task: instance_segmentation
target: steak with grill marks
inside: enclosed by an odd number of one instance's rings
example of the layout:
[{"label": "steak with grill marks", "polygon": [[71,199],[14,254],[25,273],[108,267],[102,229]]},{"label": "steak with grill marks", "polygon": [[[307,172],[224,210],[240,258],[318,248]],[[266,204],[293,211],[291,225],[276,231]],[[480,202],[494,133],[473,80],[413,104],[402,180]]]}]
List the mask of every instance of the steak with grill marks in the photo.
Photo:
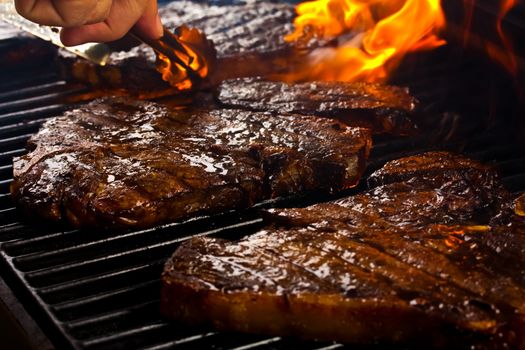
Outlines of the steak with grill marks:
[{"label": "steak with grill marks", "polygon": [[219,88],[218,101],[222,104],[229,107],[265,111],[273,111],[323,116],[337,119],[349,125],[357,125],[371,128],[375,134],[385,133],[403,135],[415,133],[416,127],[411,118],[416,105],[416,100],[409,93],[407,89],[379,84],[363,83],[323,82],[315,82],[291,84],[280,82],[274,82],[251,78],[243,78],[224,81]]},{"label": "steak with grill marks", "polygon": [[101,99],[46,122],[38,133],[31,138],[29,143],[30,153],[14,160],[14,180],[11,187],[13,198],[24,211],[54,220],[67,219],[76,226],[136,226],[143,227],[200,214],[209,214],[248,206],[267,198],[315,190],[330,192],[354,186],[361,176],[371,143],[370,133],[367,129],[349,127],[336,121],[314,117],[219,109],[171,109],[158,104],[124,99]]},{"label": "steak with grill marks", "polygon": [[[220,81],[228,77],[262,75],[285,70],[296,47],[284,41],[283,36],[292,31],[295,12],[294,5],[263,2],[259,3],[217,6],[189,1],[176,1],[158,10],[166,27],[172,29],[183,24],[201,30],[209,40],[213,41],[219,61],[217,75],[209,78],[213,81]],[[126,89],[130,93],[146,98],[171,94],[176,91],[162,80],[160,74],[155,71],[155,53],[146,45],[140,45],[112,55],[108,64],[101,67],[84,60],[80,60],[66,51],[61,51],[62,74],[68,79],[72,79],[108,88]]]},{"label": "steak with grill marks", "polygon": [[[403,159],[387,165],[372,177],[389,183],[352,197],[304,208],[274,209],[266,213],[267,227],[238,241],[201,237],[182,244],[166,264],[162,277],[161,311],[168,317],[193,324],[213,324],[217,329],[303,337],[354,343],[383,343],[422,344],[426,346],[483,349],[525,348],[523,331],[525,324],[525,286],[522,268],[508,269],[524,260],[512,258],[517,249],[504,254],[507,268],[501,263],[498,251],[491,247],[489,236],[496,236],[499,229],[478,220],[480,210],[488,217],[494,214],[501,199],[509,197],[496,180],[494,170],[467,159],[443,153],[433,153]],[[427,164],[424,170],[437,176],[430,180],[397,168],[392,165],[413,164],[418,161]],[[522,237],[522,231],[506,230],[507,234]],[[482,194],[476,187],[481,187],[493,195]],[[474,168],[466,171],[465,164]]]}]

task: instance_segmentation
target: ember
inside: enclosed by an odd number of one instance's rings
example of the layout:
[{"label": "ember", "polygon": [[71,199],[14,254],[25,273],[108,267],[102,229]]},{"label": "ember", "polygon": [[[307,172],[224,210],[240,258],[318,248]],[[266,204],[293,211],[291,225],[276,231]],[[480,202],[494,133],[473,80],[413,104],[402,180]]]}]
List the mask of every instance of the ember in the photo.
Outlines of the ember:
[{"label": "ember", "polygon": [[315,80],[361,81],[379,81],[384,80],[405,54],[411,51],[429,49],[443,45],[446,42],[438,37],[438,33],[445,25],[444,15],[439,0],[319,0],[299,4],[297,9],[298,16],[295,21],[295,32],[285,38],[289,41],[307,41],[315,37],[328,40],[337,39],[338,43],[337,48],[321,48],[312,52],[299,70],[283,78],[288,81]]}]

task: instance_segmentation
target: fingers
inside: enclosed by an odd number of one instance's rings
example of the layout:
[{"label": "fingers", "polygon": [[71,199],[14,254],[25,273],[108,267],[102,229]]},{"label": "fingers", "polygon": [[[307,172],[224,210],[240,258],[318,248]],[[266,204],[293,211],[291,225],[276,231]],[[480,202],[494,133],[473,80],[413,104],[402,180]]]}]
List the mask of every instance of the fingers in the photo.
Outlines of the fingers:
[{"label": "fingers", "polygon": [[62,29],[60,36],[62,43],[67,46],[73,46],[82,44],[88,42],[107,42],[119,39],[125,35],[134,24],[129,18],[117,21],[113,20],[111,15],[103,22],[71,28],[66,28]]},{"label": "fingers", "polygon": [[104,0],[100,1],[97,1],[97,3],[95,7],[88,18],[88,20],[83,24],[89,24],[98,23],[104,21],[110,14],[110,13],[112,6],[113,0]]},{"label": "fingers", "polygon": [[20,15],[34,22],[45,25],[58,26],[67,28],[79,26],[88,23],[93,23],[102,21],[109,15],[112,4],[112,0],[15,0],[15,6]]},{"label": "fingers", "polygon": [[160,18],[158,14],[157,1],[153,1],[149,0],[147,4],[146,8],[143,14],[139,19],[135,25],[136,30],[140,31],[144,36],[152,39],[156,39],[160,38],[163,34],[163,29],[162,24]]},{"label": "fingers", "polygon": [[61,39],[64,45],[71,46],[78,45],[87,42],[102,42],[113,41],[119,39],[127,33],[137,22],[141,23],[139,28],[146,34],[154,38],[160,37],[162,33],[162,27],[157,17],[157,3],[153,0],[142,1],[138,0],[115,0],[108,16],[103,22],[70,28],[64,28],[61,32]]},{"label": "fingers", "polygon": [[32,21],[42,24],[63,27],[61,34],[61,39],[64,44],[70,46],[77,45],[87,42],[104,42],[117,40],[126,34],[134,25],[144,36],[154,39],[159,38],[162,34],[162,25],[158,16],[156,0],[15,0],[17,11],[23,16]]}]

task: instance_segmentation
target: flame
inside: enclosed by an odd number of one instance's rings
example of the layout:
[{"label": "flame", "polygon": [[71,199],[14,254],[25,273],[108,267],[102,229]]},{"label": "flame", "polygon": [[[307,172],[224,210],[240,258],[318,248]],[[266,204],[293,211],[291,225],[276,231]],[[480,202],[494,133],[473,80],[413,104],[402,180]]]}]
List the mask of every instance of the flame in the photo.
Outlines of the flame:
[{"label": "flame", "polygon": [[500,39],[505,49],[503,53],[499,50],[493,45],[486,44],[487,51],[491,58],[503,65],[510,73],[516,76],[518,71],[518,67],[516,57],[514,51],[512,42],[509,37],[505,34],[502,26],[503,20],[506,16],[517,4],[517,0],[502,0],[501,5],[499,10],[498,19],[496,25],[496,29]]},{"label": "flame", "polygon": [[171,50],[173,56],[173,60],[162,54],[158,53],[156,69],[161,73],[163,80],[168,82],[173,86],[180,90],[188,90],[193,88],[195,84],[200,82],[209,75],[210,71],[216,60],[216,53],[212,43],[197,29],[181,26],[176,29],[174,34],[169,33],[164,35],[172,35],[165,41],[170,41],[175,45]]},{"label": "flame", "polygon": [[438,37],[438,33],[445,25],[445,19],[439,0],[318,0],[299,4],[296,9],[298,16],[294,21],[295,31],[284,39],[288,41],[308,41],[314,37],[329,40],[336,39],[341,42],[336,48],[319,48],[310,53],[305,61],[297,71],[283,78],[288,81],[308,80],[367,81],[379,81],[384,80],[405,54],[412,51],[435,48],[446,43]]},{"label": "flame", "polygon": [[489,54],[490,58],[504,67],[515,77],[517,77],[519,66],[517,57],[515,53],[512,41],[503,29],[503,23],[505,18],[512,9],[518,4],[518,0],[499,0],[499,4],[497,16],[494,26],[495,32],[500,42],[496,42],[492,39],[475,35],[472,31],[472,26],[476,4],[476,0],[464,0],[465,16],[463,32],[463,37],[464,47],[471,46],[485,50]]},{"label": "flame", "polygon": [[465,14],[465,16],[463,24],[463,47],[467,47],[471,39],[472,25],[473,23],[476,0],[464,0],[463,2]]},{"label": "flame", "polygon": [[162,75],[162,80],[169,82],[173,86],[180,90],[185,90],[190,89],[193,85],[191,79],[189,79],[187,70],[183,67],[176,63],[172,63],[169,58],[159,53],[157,57],[159,61],[157,64],[157,69]]}]

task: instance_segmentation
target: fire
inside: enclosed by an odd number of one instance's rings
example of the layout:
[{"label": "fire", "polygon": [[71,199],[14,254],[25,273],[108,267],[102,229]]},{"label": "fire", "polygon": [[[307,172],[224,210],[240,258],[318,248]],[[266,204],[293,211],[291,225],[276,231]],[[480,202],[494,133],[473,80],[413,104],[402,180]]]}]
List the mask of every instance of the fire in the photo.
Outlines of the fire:
[{"label": "fire", "polygon": [[[511,10],[518,5],[518,0],[499,0],[497,16],[495,22],[489,23],[490,35],[479,36],[472,32],[472,29],[477,1],[475,0],[464,0],[465,15],[465,19],[463,27],[463,41],[465,47],[471,46],[477,49],[481,49],[488,53],[491,59],[504,67],[516,78],[519,70],[519,64],[516,56],[511,38],[505,32],[503,25],[504,20]],[[491,34],[494,30],[494,35]]]},{"label": "fire", "polygon": [[501,64],[508,69],[511,74],[516,75],[518,71],[518,67],[511,40],[507,36],[504,31],[502,25],[503,20],[510,11],[516,6],[517,2],[516,0],[502,0],[496,25],[496,29],[502,43],[505,49],[504,55],[501,51],[496,49],[494,45],[486,45],[487,51],[492,58],[493,59]]},{"label": "fire", "polygon": [[208,76],[215,63],[216,55],[215,50],[212,44],[201,32],[194,28],[189,28],[185,26],[181,26],[176,29],[174,34],[167,41],[171,41],[173,57],[171,60],[165,55],[158,53],[156,69],[162,74],[162,79],[168,82],[173,86],[180,90],[188,90]]},{"label": "fire", "polygon": [[429,49],[446,44],[438,36],[438,32],[445,27],[445,19],[439,0],[317,0],[298,4],[297,9],[298,16],[294,22],[296,31],[286,37],[286,41],[308,41],[313,38],[338,41],[337,47],[319,48],[310,53],[300,69],[284,78],[289,81],[307,80],[368,81],[383,81],[404,55],[411,51]]}]

